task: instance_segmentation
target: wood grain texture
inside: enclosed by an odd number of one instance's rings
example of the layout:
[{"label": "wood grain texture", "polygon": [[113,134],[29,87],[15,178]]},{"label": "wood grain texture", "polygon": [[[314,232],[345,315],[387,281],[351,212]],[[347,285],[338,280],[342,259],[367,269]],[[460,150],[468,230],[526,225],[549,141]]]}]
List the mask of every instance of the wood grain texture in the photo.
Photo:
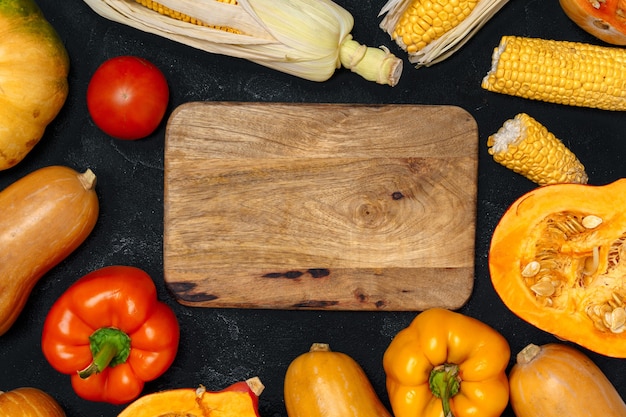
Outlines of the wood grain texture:
[{"label": "wood grain texture", "polygon": [[467,301],[473,288],[478,136],[476,123],[464,109],[450,106],[253,103],[204,102],[183,104],[172,113],[166,129],[165,158],[164,259],[165,281],[180,303],[193,306],[253,308],[372,310],[423,310],[434,306],[457,309]]}]

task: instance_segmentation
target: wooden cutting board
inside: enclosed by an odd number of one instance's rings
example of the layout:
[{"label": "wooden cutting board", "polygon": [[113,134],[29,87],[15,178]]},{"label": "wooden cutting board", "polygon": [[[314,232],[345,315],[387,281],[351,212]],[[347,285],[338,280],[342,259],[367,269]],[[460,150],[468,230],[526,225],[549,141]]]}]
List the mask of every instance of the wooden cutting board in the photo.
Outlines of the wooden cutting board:
[{"label": "wooden cutting board", "polygon": [[190,306],[277,309],[393,310],[421,311],[430,307],[459,308],[466,302],[473,290],[478,138],[476,121],[463,109],[453,106],[191,102],[176,108],[167,123],[165,149],[164,242],[164,276],[168,287],[180,303]]}]

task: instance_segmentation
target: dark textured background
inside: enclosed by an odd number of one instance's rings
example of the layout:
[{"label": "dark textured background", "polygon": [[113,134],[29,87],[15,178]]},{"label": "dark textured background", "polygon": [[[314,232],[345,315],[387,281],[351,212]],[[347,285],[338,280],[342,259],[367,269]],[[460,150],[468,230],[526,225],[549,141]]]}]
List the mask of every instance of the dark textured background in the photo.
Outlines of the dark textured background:
[{"label": "dark textured background", "polygon": [[[45,276],[35,288],[22,314],[11,330],[0,338],[0,389],[6,391],[22,386],[35,386],[52,394],[66,410],[68,417],[92,416],[115,417],[122,407],[84,401],[74,394],[67,376],[56,373],[44,359],[40,349],[40,330],[49,307],[74,280],[95,269],[115,263],[139,266],[151,274],[158,287],[160,297],[174,308],[182,327],[179,355],[170,370],[156,381],[147,384],[144,392],[203,384],[212,389],[220,389],[232,383],[258,374],[267,387],[259,402],[262,417],[286,416],[282,393],[284,373],[289,363],[314,342],[328,342],[334,350],[347,353],[362,365],[384,403],[388,405],[381,358],[392,337],[415,317],[416,313],[229,310],[190,308],[178,305],[164,287],[162,270],[163,158],[165,123],[150,137],[133,143],[111,139],[95,127],[86,111],[85,94],[90,76],[105,59],[129,53],[147,58],[162,69],[172,89],[169,110],[189,101],[226,101],[449,104],[467,109],[478,123],[480,143],[475,285],[471,300],[459,311],[488,323],[508,338],[513,356],[530,342],[541,344],[557,340],[517,318],[502,303],[490,284],[487,261],[490,237],[501,215],[514,200],[536,185],[493,162],[487,152],[485,138],[518,112],[527,112],[548,127],[576,153],[587,168],[591,184],[606,184],[626,175],[623,158],[626,153],[622,113],[559,106],[490,93],[480,89],[480,81],[490,67],[490,54],[503,34],[600,43],[571,23],[561,10],[557,0],[513,0],[458,53],[441,64],[417,70],[407,63],[405,56],[378,27],[378,12],[385,1],[336,0],[355,16],[354,39],[371,46],[386,45],[405,62],[404,73],[397,87],[379,86],[341,69],[327,83],[308,82],[238,59],[205,53],[101,18],[80,0],[38,0],[40,6],[65,43],[71,58],[70,93],[64,109],[49,127],[44,138],[20,165],[0,174],[0,189],[43,165],[64,164],[80,170],[90,167],[97,175],[101,214],[92,236],[73,254]],[[626,397],[626,363],[587,352]],[[508,408],[504,416],[514,416]]]}]

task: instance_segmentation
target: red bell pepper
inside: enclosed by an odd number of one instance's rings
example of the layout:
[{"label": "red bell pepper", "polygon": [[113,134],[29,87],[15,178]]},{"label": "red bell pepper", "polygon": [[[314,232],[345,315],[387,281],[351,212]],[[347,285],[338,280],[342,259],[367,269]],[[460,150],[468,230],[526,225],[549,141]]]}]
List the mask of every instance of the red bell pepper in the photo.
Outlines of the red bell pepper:
[{"label": "red bell pepper", "polygon": [[177,353],[180,333],[178,321],[171,307],[157,300],[157,292],[151,277],[141,269],[127,266],[110,266],[92,272],[75,282],[53,305],[45,320],[42,337],[42,348],[44,355],[53,368],[62,373],[71,375],[71,383],[76,393],[84,399],[119,404],[130,402],[139,396],[145,383],[162,375],[172,364]]}]

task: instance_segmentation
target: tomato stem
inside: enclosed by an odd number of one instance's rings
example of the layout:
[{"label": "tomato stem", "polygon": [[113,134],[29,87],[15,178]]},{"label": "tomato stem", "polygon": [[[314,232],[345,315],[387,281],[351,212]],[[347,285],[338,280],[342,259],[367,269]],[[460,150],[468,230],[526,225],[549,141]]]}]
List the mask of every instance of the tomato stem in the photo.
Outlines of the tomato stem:
[{"label": "tomato stem", "polygon": [[458,375],[459,370],[458,365],[452,364],[444,364],[434,367],[429,376],[429,383],[430,389],[434,396],[441,399],[442,403],[443,413],[445,417],[454,417],[451,411],[450,403],[450,399],[459,392],[461,379]]},{"label": "tomato stem", "polygon": [[101,372],[109,366],[113,367],[122,363],[126,362],[130,353],[130,338],[127,334],[120,330],[115,328],[102,328],[95,331],[89,338],[90,344],[90,348],[93,358],[92,362],[85,368],[78,371],[78,375],[84,379],[94,374]]}]

